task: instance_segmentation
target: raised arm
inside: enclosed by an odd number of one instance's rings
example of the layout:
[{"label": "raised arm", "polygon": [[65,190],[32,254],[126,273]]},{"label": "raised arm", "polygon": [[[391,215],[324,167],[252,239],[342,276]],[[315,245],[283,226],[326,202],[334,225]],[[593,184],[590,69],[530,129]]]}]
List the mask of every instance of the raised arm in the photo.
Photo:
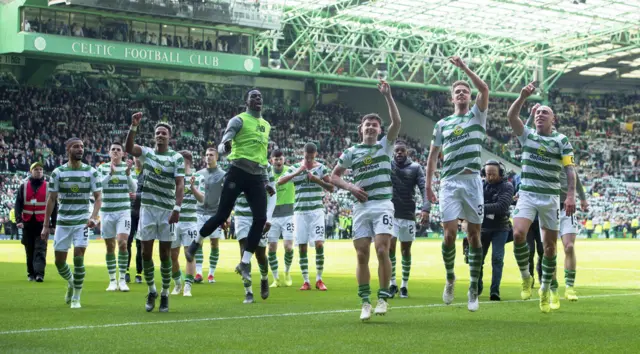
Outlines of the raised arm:
[{"label": "raised arm", "polygon": [[489,87],[482,79],[478,77],[476,73],[469,69],[468,67],[461,58],[457,56],[454,56],[448,59],[450,62],[462,70],[469,78],[472,82],[475,87],[478,91],[478,94],[476,98],[476,104],[481,112],[485,112],[488,108],[489,96],[490,92]]},{"label": "raised arm", "polygon": [[132,115],[132,123],[126,139],[125,148],[126,152],[136,157],[140,157],[142,154],[142,148],[138,145],[134,143],[136,134],[137,134],[138,127],[142,118],[142,112],[138,112]]},{"label": "raised arm", "polygon": [[389,84],[385,81],[381,81],[378,85],[378,88],[385,98],[389,111],[391,122],[387,132],[387,140],[392,142],[396,140],[399,134],[401,126],[401,119],[399,111],[395,102],[393,98]]},{"label": "raised arm", "polygon": [[536,88],[532,82],[522,89],[520,95],[514,102],[509,109],[507,114],[510,125],[516,135],[517,136],[521,136],[524,131],[524,125],[520,117],[520,112],[527,98],[532,95]]}]

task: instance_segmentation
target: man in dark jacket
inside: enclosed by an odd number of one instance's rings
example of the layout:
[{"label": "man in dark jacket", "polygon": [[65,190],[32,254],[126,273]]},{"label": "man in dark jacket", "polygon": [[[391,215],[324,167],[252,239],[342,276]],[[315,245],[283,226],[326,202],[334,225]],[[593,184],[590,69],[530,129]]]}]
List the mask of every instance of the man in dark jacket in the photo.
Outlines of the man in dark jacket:
[{"label": "man in dark jacket", "polygon": [[[500,301],[500,285],[504,262],[504,248],[511,230],[512,226],[509,218],[510,212],[509,208],[512,202],[514,191],[513,185],[506,180],[504,167],[498,162],[494,160],[488,160],[483,169],[482,173],[485,178],[483,190],[484,190],[484,217],[481,230],[481,240],[483,248],[483,264],[488,252],[489,245],[492,244],[492,278],[490,290],[490,300],[495,301]],[[483,269],[481,268],[479,283],[479,294],[481,294],[483,289]]]},{"label": "man in dark jacket", "polygon": [[[18,188],[16,199],[15,208],[16,224],[18,228],[23,230],[22,243],[25,247],[28,276],[29,281],[43,282],[45,273],[46,262],[47,244],[46,240],[41,239],[41,234],[44,222],[46,205],[48,190],[48,183],[44,180],[43,166],[39,161],[30,166],[31,177]],[[51,230],[55,229],[55,224],[57,216],[57,203],[51,215]]]}]

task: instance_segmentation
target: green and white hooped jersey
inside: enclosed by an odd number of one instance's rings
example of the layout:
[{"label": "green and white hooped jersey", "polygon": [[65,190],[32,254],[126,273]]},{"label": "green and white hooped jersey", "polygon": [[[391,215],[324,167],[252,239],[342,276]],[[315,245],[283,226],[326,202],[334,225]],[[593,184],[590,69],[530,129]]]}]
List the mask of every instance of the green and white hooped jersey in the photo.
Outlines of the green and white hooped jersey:
[{"label": "green and white hooped jersey", "polygon": [[354,182],[355,185],[361,188],[368,193],[368,201],[374,201],[387,200],[391,201],[393,193],[391,174],[392,176],[391,162],[393,151],[393,142],[389,141],[386,136],[374,145],[358,144],[347,149],[343,152],[338,161],[338,166],[347,169],[351,169]]},{"label": "green and white hooped jersey", "polygon": [[[295,189],[294,212],[306,212],[320,209],[324,209],[323,201],[324,191],[322,187],[308,179],[307,172],[300,175],[293,177],[292,181],[294,185]],[[330,172],[326,166],[320,163],[319,165],[308,171],[315,176],[321,179],[325,176],[329,176]],[[301,166],[300,162],[290,166],[285,175],[290,175],[295,173]]]},{"label": "green and white hooped jersey", "polygon": [[432,138],[432,146],[442,147],[442,152],[444,159],[441,172],[441,176],[443,180],[453,177],[467,170],[479,173],[482,168],[482,162],[481,157],[482,145],[486,137],[486,125],[487,111],[481,112],[477,105],[474,105],[468,113],[462,116],[452,115],[442,119],[436,123]]},{"label": "green and white hooped jersey", "polygon": [[[131,201],[129,197],[129,190],[126,173],[127,166],[126,163],[122,163],[116,167],[116,172],[103,187],[103,193],[102,204],[100,212],[105,213],[123,212],[130,211]],[[100,181],[110,174],[111,170],[110,163],[104,163],[98,167],[98,172]]]},{"label": "green and white hooped jersey", "polygon": [[51,176],[49,184],[49,192],[58,192],[58,200],[59,204],[57,220],[57,226],[77,226],[86,224],[91,215],[90,204],[89,200],[93,193],[101,191],[102,187],[97,170],[88,165],[83,164],[78,168],[72,168],[68,163],[55,169]]},{"label": "green and white hooped jersey", "polygon": [[179,223],[197,222],[197,218],[196,211],[197,200],[191,190],[191,177],[195,175],[195,181],[194,185],[198,191],[204,194],[205,192],[205,188],[204,177],[201,175],[193,172],[190,174],[185,176],[184,191],[184,195],[179,218]]},{"label": "green and white hooped jersey", "polygon": [[172,211],[175,204],[175,177],[184,177],[184,159],[177,151],[169,150],[164,153],[156,153],[153,148],[142,147],[142,154],[139,158],[143,164],[143,169],[145,172],[145,178],[142,190],[141,201],[141,205],[156,207],[168,211]]},{"label": "green and white hooped jersey", "polygon": [[[246,217],[252,217],[252,213],[248,202],[244,194],[245,193],[241,193],[236,200],[236,205],[235,203],[234,210],[235,216]],[[268,180],[270,185],[275,186],[275,179],[272,166],[268,164],[267,170]]]},{"label": "green and white hooped jersey", "polygon": [[[539,135],[534,129],[525,126],[523,133],[518,139],[523,148],[521,182],[520,190],[535,193],[549,195],[560,195],[561,189],[561,173],[564,167],[570,165],[574,164],[573,148],[565,135],[555,132],[548,136]],[[566,173],[563,178],[566,180]]]}]

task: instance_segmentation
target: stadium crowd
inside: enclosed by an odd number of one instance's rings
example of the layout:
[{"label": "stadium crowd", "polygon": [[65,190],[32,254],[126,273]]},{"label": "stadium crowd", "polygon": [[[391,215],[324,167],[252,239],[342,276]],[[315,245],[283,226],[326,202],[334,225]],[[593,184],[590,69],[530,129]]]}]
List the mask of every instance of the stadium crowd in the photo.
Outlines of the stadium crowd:
[{"label": "stadium crowd", "polygon": [[[65,88],[38,88],[10,85],[0,87],[0,136],[0,202],[0,222],[10,226],[10,213],[13,207],[15,191],[32,163],[38,161],[44,165],[46,175],[65,161],[64,141],[72,135],[81,138],[85,145],[85,162],[94,166],[107,162],[110,141],[126,136],[131,114],[137,111],[145,112],[145,122],[139,134],[142,144],[153,146],[152,128],[157,121],[168,121],[174,126],[172,147],[177,150],[185,149],[193,152],[196,170],[205,166],[202,156],[205,146],[216,144],[230,118],[239,112],[238,102],[227,99],[206,99],[160,100],[156,98],[136,99],[116,96],[105,90],[72,90]],[[631,123],[640,116],[640,101],[637,96],[603,97],[595,100],[575,99],[570,96],[554,95],[553,106],[560,121],[559,129],[572,139],[580,167],[579,174],[588,193],[592,207],[589,213],[578,215],[587,232],[606,227],[618,230],[632,230],[640,214],[640,189],[622,182],[640,182],[640,163],[638,156],[640,124]],[[275,90],[264,90],[266,104],[263,115],[273,125],[269,149],[283,149],[289,163],[302,159],[302,147],[309,141],[315,142],[319,149],[319,159],[332,168],[343,149],[358,140],[357,127],[361,114],[340,103],[319,104],[306,114],[300,111],[298,102],[286,100]],[[491,98],[487,148],[505,158],[515,162],[520,156],[520,147],[510,132],[504,128],[509,100]],[[395,90],[398,97],[421,113],[435,120],[453,113],[446,93]],[[336,236],[348,237],[350,226],[350,209],[354,199],[343,190],[324,197],[329,230],[336,229]],[[409,137],[403,137],[411,148],[410,157],[425,166],[429,147]],[[419,231],[418,235],[441,230],[437,203],[432,209],[430,224]],[[519,180],[510,170],[510,179]],[[437,174],[433,186],[438,189]]]}]

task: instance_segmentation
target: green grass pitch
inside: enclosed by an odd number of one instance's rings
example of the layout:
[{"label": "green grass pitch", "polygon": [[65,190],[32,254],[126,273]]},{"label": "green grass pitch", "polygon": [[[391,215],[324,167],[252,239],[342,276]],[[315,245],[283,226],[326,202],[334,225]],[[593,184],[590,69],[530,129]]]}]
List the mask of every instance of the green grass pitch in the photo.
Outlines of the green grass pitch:
[{"label": "green grass pitch", "polygon": [[[441,300],[445,273],[438,240],[414,242],[409,299],[392,298],[386,317],[374,317],[366,323],[359,321],[359,301],[355,276],[355,253],[349,241],[330,241],[326,243],[324,280],[330,291],[298,291],[301,281],[297,251],[294,258],[292,287],[271,289],[271,295],[265,302],[259,298],[259,282],[254,281],[255,304],[246,305],[242,303],[244,293],[240,277],[232,272],[239,259],[237,242],[229,240],[221,243],[220,260],[215,284],[194,284],[192,298],[170,296],[170,313],[144,312],[146,285],[131,283],[129,293],[107,293],[108,277],[104,259],[105,246],[102,241],[91,241],[85,259],[87,266],[81,309],[72,310],[63,301],[66,286],[53,265],[52,243],[49,247],[47,272],[44,283],[27,282],[23,248],[18,242],[1,242],[0,250],[0,353],[34,352],[57,353],[85,352],[190,353],[283,352],[348,353],[512,352],[559,353],[610,352],[639,352],[640,304],[640,242],[628,240],[593,241],[576,240],[578,263],[576,286],[580,299],[575,304],[562,300],[560,309],[544,315],[538,310],[537,291],[531,301],[519,301],[519,274],[512,252],[512,243],[507,244],[501,303],[489,303],[488,290],[491,277],[490,256],[485,267],[485,289],[478,312],[472,314],[465,308],[468,283],[468,266],[463,262],[461,243],[457,244],[456,271],[458,279],[454,304],[446,307]],[[371,262],[373,299],[378,288],[375,255]],[[562,250],[558,258],[561,296],[564,292]],[[310,279],[315,280],[314,251],[309,251]],[[278,256],[281,271],[285,268],[281,244]],[[156,260],[156,285],[160,287],[159,261]],[[401,258],[398,250],[397,276],[401,276]],[[208,251],[205,247],[205,277],[208,267]],[[253,263],[254,280],[259,278],[258,267]]]}]

